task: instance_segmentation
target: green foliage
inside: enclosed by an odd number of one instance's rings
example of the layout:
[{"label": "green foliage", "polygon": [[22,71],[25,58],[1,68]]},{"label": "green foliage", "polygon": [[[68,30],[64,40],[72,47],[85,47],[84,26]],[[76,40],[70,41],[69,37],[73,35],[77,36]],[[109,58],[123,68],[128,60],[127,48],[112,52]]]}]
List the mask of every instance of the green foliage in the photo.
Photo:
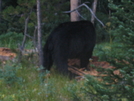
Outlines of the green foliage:
[{"label": "green foliage", "polygon": [[18,41],[22,39],[23,35],[22,33],[9,32],[0,36],[0,40],[3,40],[1,41],[6,40],[7,41],[8,40],[9,41],[11,39]]},{"label": "green foliage", "polygon": [[19,67],[12,66],[6,65],[2,68],[4,69],[0,69],[0,80],[1,80],[6,84],[11,86],[15,84],[13,83],[17,83],[21,84],[22,80],[23,79],[17,76],[17,72],[19,68]]},{"label": "green foliage", "polygon": [[[7,4],[6,1],[3,1],[5,5],[2,6],[6,6],[2,11],[2,24],[0,24],[1,26],[6,24],[7,26],[6,25],[7,30],[6,31],[13,31],[19,33],[25,32],[24,31],[25,20],[29,15],[28,28],[28,34],[32,36],[34,31],[36,25],[37,26],[36,8],[36,0],[16,0],[18,1],[14,2],[15,6],[14,7],[11,3]],[[53,26],[48,26],[52,23],[53,24],[57,24],[58,22],[62,22],[67,20],[69,18],[68,14],[65,14],[61,12],[63,11],[67,11],[69,7],[69,2],[65,0],[56,0],[52,1],[48,0],[41,0],[41,11],[42,15],[41,17],[42,19],[43,31],[45,31],[45,33],[49,33],[45,30],[49,30],[53,28]],[[2,30],[2,32],[5,32],[5,30],[1,29],[0,27],[0,30]],[[7,23],[5,22],[6,20],[7,22]]]},{"label": "green foliage", "polygon": [[134,45],[133,47],[134,39],[133,41],[134,37],[134,28],[133,15],[134,11],[131,9],[134,9],[134,5],[132,5],[134,2],[131,0],[122,0],[120,4],[121,5],[117,5],[112,3],[111,2],[110,7],[114,10],[116,11],[111,15],[113,15],[111,20],[113,21],[112,26],[112,30],[110,32],[111,34],[112,32],[115,37],[115,42],[117,42],[121,44],[117,44],[114,48],[116,48],[115,51],[117,48],[124,51],[120,51],[120,53],[115,53],[115,56],[117,56],[119,61],[121,61],[120,65],[121,64],[122,64],[122,68],[124,67],[128,67],[127,69],[128,73],[133,71],[133,67],[134,67],[133,63],[134,61],[133,59],[134,55],[133,56],[134,52]]},{"label": "green foliage", "polygon": [[[113,70],[108,69],[107,71],[103,69],[103,70],[100,71],[103,72],[109,76],[107,76],[102,78],[103,80],[103,82],[99,82],[91,77],[87,77],[87,81],[85,84],[85,93],[91,96],[92,100],[103,101],[133,101],[134,99],[133,95],[134,95],[134,49],[134,44],[133,46],[134,40],[134,25],[133,18],[134,10],[133,12],[134,7],[133,3],[134,3],[132,0],[120,0],[122,1],[108,0],[110,1],[109,6],[112,11],[111,21],[109,24],[107,23],[109,27],[107,31],[110,33],[111,37],[110,44],[107,44],[97,45],[96,48],[98,52],[99,53],[94,52],[100,57],[101,60],[105,60],[109,62],[112,65],[116,67],[115,69]],[[120,75],[113,74],[113,71],[116,70],[120,70]]]},{"label": "green foliage", "polygon": [[114,97],[114,95],[115,89],[109,88],[108,85],[105,84],[100,82],[96,79],[91,76],[87,75],[86,77],[86,81],[84,87],[83,88],[84,92],[88,95],[86,96],[90,96],[91,101],[116,101],[114,100],[110,100],[110,97]]},{"label": "green foliage", "polygon": [[23,34],[21,33],[9,32],[5,34],[2,34],[0,37],[0,46],[2,47],[15,48],[16,48],[18,43],[20,43],[23,37]]}]

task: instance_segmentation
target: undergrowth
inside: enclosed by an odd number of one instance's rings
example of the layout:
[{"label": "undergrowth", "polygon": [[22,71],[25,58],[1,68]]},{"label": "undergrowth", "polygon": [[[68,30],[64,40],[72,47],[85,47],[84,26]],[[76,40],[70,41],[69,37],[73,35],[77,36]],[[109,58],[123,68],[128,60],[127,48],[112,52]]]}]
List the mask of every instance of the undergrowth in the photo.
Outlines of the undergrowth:
[{"label": "undergrowth", "polygon": [[[120,84],[121,85],[115,84],[107,85],[107,83],[105,82],[99,81],[95,78],[91,76],[86,76],[85,80],[79,81],[77,81],[74,79],[71,80],[67,77],[59,74],[52,69],[52,71],[50,72],[46,72],[45,74],[41,75],[39,71],[39,69],[37,65],[37,59],[33,54],[32,58],[30,54],[30,56],[24,56],[22,59],[21,63],[17,64],[14,62],[9,61],[8,63],[7,61],[5,66],[1,61],[0,68],[0,101],[128,101],[126,98],[121,95],[122,94],[119,89],[124,87],[124,89],[129,89],[128,85],[124,85]],[[110,53],[112,50],[113,45],[107,44],[109,43],[103,43],[105,44],[96,45],[94,53],[95,56],[99,56],[100,60],[109,60],[110,62]],[[111,80],[107,77],[105,77],[104,80],[107,79],[106,81],[107,81]]]},{"label": "undergrowth", "polygon": [[[21,33],[11,32],[7,32],[7,33],[0,35],[0,47],[7,47],[13,49],[19,48],[17,47],[22,44],[23,34]],[[28,38],[27,37],[26,43],[28,44],[25,44],[25,48],[29,48],[33,47],[33,41]]]},{"label": "undergrowth", "polygon": [[52,72],[49,77],[45,76],[46,74],[43,76],[44,80],[42,83],[42,81],[37,67],[32,65],[28,65],[27,67],[20,64],[16,66],[17,65],[14,65],[9,62],[9,63],[5,65],[0,68],[1,72],[0,79],[0,101],[81,101],[85,99],[84,97],[84,93],[82,93],[81,88],[83,86],[83,82],[76,82],[76,80],[70,80],[68,77],[60,75],[53,71]]}]

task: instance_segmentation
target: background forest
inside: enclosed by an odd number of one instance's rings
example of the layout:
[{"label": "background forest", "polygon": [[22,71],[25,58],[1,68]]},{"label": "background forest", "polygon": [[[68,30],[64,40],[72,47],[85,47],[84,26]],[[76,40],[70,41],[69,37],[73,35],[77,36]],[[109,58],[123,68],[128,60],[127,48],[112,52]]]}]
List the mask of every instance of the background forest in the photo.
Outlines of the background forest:
[{"label": "background forest", "polygon": [[[98,0],[97,6],[96,15],[105,25],[104,29],[99,22],[95,21],[95,25],[97,36],[97,44],[94,50],[94,56],[99,57],[99,61],[106,61],[116,68],[104,70],[105,69],[98,69],[98,71],[108,75],[100,78],[104,80],[97,80],[99,79],[90,75],[86,75],[84,80],[80,81],[70,80],[66,77],[64,77],[53,71],[50,78],[46,77],[49,73],[49,72],[43,75],[39,74],[37,54],[27,54],[22,57],[21,61],[17,61],[17,59],[14,59],[6,61],[0,61],[0,101],[134,101],[134,38],[134,0]],[[36,0],[0,0],[0,47],[6,47],[11,49],[18,54],[17,50],[18,46],[22,44],[24,34],[26,27],[26,21],[28,17],[27,32],[27,39],[25,45],[25,49],[34,49],[37,45],[37,41],[36,37],[37,29]],[[70,21],[70,15],[62,12],[70,10],[70,0],[41,0],[41,21],[43,38],[42,43],[44,45],[47,37],[53,29],[58,24],[66,21]],[[91,19],[91,14],[86,8],[82,7],[80,10],[81,15],[86,19],[89,20]],[[81,0],[81,3],[91,2],[87,4],[92,9],[92,4],[94,0]],[[120,75],[116,75],[112,72],[116,70],[120,70]],[[42,83],[42,77],[45,80]]]}]

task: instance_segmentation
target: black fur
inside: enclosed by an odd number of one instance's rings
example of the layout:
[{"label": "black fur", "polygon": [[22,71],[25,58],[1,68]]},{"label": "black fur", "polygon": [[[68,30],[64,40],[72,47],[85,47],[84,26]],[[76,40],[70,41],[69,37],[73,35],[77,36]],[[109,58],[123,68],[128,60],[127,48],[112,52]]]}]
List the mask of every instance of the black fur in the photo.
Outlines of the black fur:
[{"label": "black fur", "polygon": [[89,62],[89,58],[91,58],[93,49],[94,49],[96,38],[95,29],[93,25],[90,21],[79,21],[75,22],[66,22],[61,24],[52,31],[52,32],[49,36],[47,40],[43,50],[44,54],[44,62],[43,67],[44,65],[45,69],[50,70],[50,69],[54,62],[57,67],[58,71],[62,72],[63,73],[67,73],[68,71],[68,59],[77,58],[79,58],[81,62],[81,67],[87,67],[87,66]]}]

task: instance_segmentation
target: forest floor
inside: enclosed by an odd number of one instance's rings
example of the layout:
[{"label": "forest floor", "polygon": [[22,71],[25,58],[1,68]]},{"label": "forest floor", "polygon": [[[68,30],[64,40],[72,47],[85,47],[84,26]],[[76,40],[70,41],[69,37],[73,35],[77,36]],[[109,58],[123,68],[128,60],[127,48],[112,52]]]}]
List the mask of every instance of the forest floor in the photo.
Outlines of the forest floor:
[{"label": "forest floor", "polygon": [[[85,70],[85,68],[79,68],[75,67],[80,65],[80,60],[78,59],[70,59],[68,60],[68,64],[70,67],[69,66],[68,70],[77,75],[81,77],[86,74],[88,74],[94,76],[100,76],[98,77],[102,76],[106,76],[105,74],[97,71],[98,68],[109,69],[115,69],[116,67],[111,66],[110,63],[109,63],[105,61],[98,61],[99,59],[99,57],[93,56],[91,61],[90,62],[89,67],[88,65],[89,70]],[[4,64],[5,62],[5,61],[14,59],[17,55],[17,54],[10,49],[9,48],[1,47],[0,50],[0,62],[1,60]],[[120,75],[120,74],[119,70],[116,70],[112,72],[116,75]]]}]

